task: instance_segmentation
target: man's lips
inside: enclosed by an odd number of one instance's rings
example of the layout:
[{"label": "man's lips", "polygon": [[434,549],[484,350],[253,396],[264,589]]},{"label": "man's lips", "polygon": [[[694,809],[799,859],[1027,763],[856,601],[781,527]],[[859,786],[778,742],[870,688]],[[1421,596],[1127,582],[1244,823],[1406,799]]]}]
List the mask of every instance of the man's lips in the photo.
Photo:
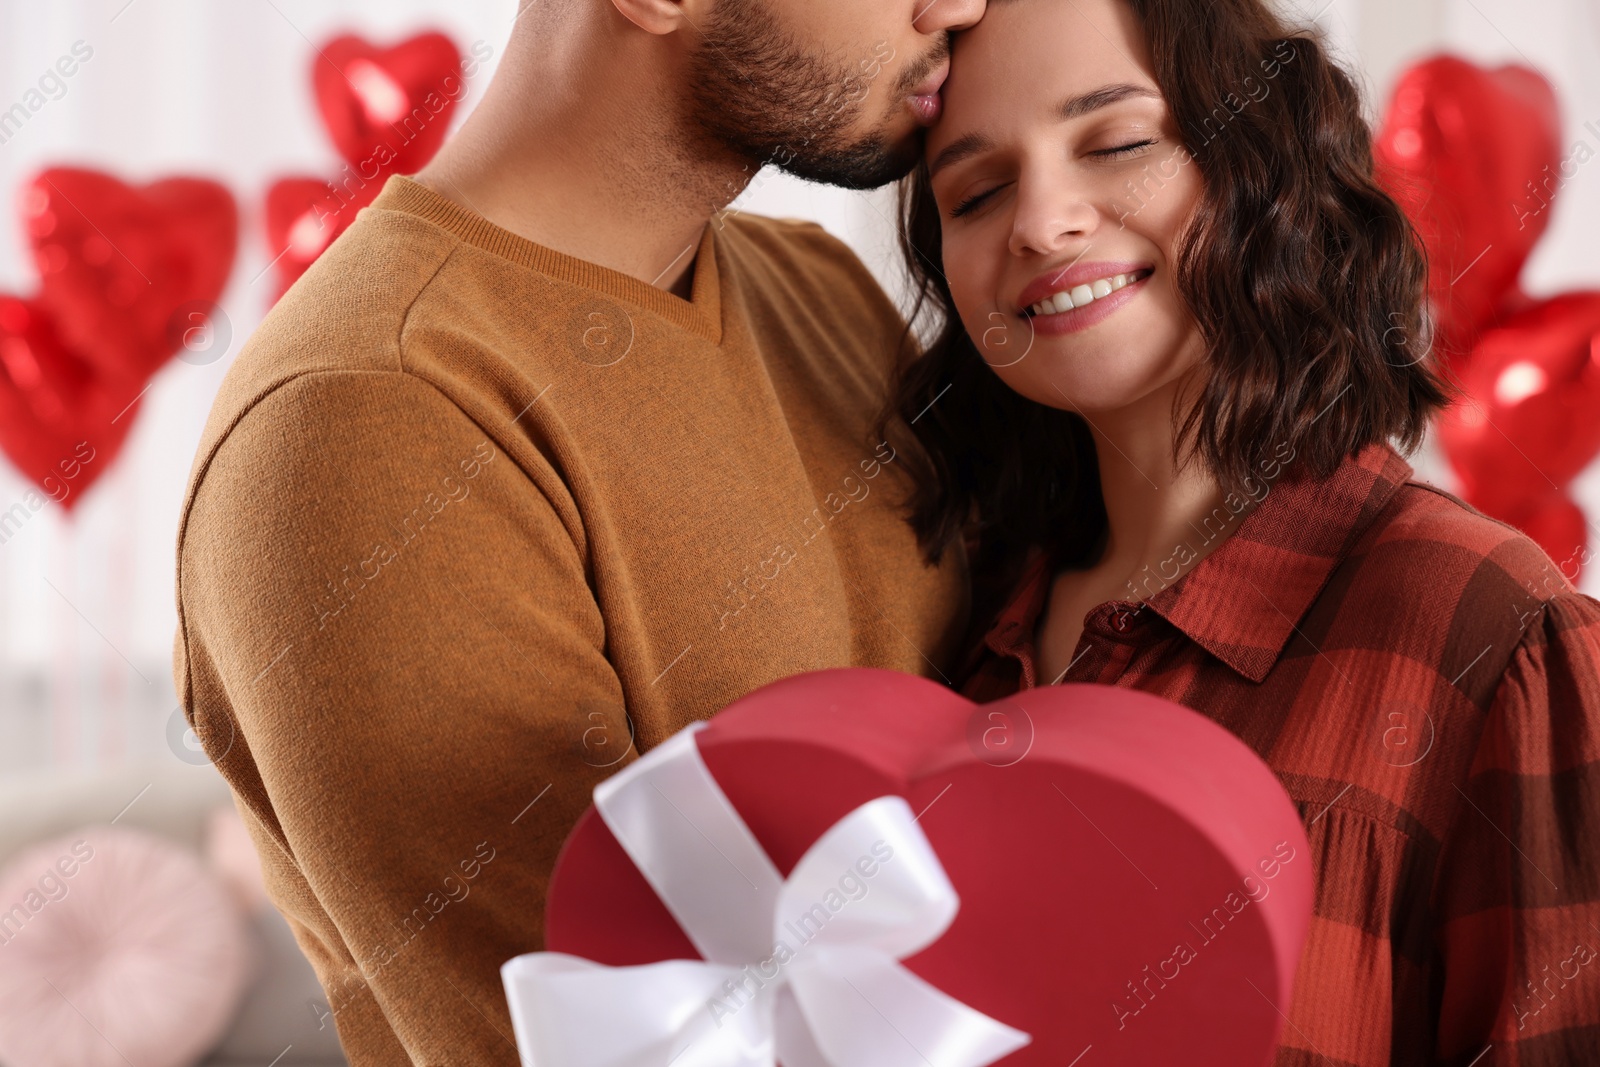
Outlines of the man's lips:
[{"label": "man's lips", "polygon": [[908,97],[908,103],[920,122],[926,125],[932,125],[942,112],[942,100],[940,92],[948,77],[950,66],[948,58],[914,88]]},{"label": "man's lips", "polygon": [[947,80],[950,72],[950,63],[947,57],[917,85],[912,90],[913,95],[929,96],[938,94]]},{"label": "man's lips", "polygon": [[1058,293],[1067,292],[1081,285],[1089,285],[1098,280],[1111,278],[1117,275],[1131,275],[1136,273],[1153,271],[1153,265],[1147,263],[1096,261],[1092,262],[1074,262],[1043,273],[1032,282],[1019,294],[1015,306],[1016,313],[1026,315],[1031,306]]}]

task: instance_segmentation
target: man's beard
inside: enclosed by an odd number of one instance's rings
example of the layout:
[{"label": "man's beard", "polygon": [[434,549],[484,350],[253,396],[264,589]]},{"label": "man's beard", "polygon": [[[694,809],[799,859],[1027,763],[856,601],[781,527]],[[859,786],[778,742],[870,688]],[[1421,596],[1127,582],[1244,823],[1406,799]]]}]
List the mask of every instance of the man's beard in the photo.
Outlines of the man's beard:
[{"label": "man's beard", "polygon": [[920,136],[893,145],[882,131],[852,140],[852,133],[870,104],[881,109],[885,92],[900,98],[930,72],[943,55],[928,57],[895,80],[876,50],[852,64],[836,65],[831,58],[811,54],[778,26],[759,0],[719,0],[690,69],[688,118],[702,137],[760,166],[770,164],[803,179],[854,189],[876,188],[905,176],[921,156]]}]

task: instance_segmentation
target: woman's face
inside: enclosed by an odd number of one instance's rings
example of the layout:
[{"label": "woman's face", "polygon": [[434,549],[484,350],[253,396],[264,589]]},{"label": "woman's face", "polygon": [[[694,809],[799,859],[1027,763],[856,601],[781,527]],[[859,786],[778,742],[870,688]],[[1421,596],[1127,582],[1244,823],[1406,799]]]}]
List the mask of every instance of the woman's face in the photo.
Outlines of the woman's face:
[{"label": "woman's face", "polygon": [[942,119],[930,133],[926,152],[943,227],[943,266],[964,325],[984,359],[1012,389],[1042,404],[1089,414],[1122,410],[1160,395],[1202,361],[1204,348],[1194,319],[1180,298],[1172,268],[1180,235],[1192,215],[1203,185],[1198,166],[1183,145],[1154,78],[1142,28],[1125,0],[1007,0],[991,4],[983,21],[957,38]]}]

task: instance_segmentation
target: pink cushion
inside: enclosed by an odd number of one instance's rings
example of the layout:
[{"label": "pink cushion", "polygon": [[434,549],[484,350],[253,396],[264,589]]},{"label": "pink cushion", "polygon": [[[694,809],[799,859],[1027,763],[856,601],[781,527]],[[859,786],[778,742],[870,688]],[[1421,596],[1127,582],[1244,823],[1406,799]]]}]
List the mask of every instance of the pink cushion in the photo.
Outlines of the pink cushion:
[{"label": "pink cushion", "polygon": [[0,1060],[12,1067],[182,1067],[197,1063],[221,1039],[243,996],[252,968],[251,948],[239,906],[219,879],[179,845],[138,830],[102,824],[24,849],[0,871]]}]

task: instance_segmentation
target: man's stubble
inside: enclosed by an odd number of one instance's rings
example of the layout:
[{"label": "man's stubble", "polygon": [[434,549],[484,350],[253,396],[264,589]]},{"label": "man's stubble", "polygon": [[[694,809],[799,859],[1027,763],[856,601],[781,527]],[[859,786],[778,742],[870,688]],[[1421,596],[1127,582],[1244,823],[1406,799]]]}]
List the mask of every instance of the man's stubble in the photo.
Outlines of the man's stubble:
[{"label": "man's stubble", "polygon": [[[922,58],[895,78],[893,53],[886,57],[882,47],[865,46],[860,56],[845,58],[812,53],[779,25],[762,0],[718,0],[691,65],[685,105],[688,131],[701,142],[694,149],[732,154],[748,162],[750,175],[769,163],[802,179],[853,189],[873,189],[899,179],[913,167],[921,152],[921,137],[913,136],[896,145],[884,129],[894,106],[943,58],[943,53]],[[863,116],[882,115],[884,120],[861,133]]]}]

